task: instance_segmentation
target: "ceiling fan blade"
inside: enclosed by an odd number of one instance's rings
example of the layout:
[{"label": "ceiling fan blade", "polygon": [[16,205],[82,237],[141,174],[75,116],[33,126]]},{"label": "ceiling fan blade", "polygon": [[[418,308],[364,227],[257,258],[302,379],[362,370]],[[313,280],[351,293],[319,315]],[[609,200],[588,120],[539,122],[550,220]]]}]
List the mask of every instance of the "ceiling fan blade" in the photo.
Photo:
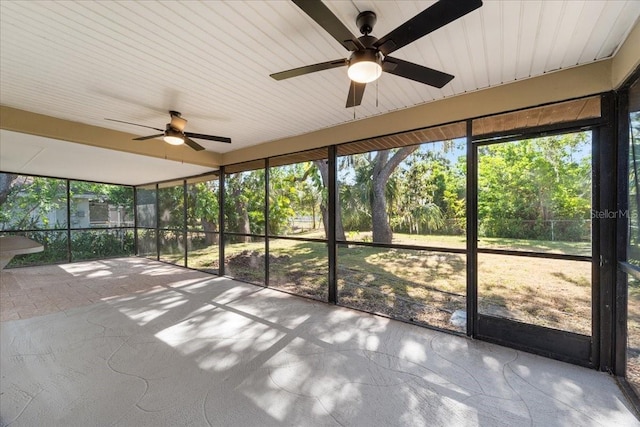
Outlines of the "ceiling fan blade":
[{"label": "ceiling fan blade", "polygon": [[135,138],[133,140],[141,141],[144,140],[152,139],[164,136],[164,133],[160,134],[148,136]]},{"label": "ceiling fan blade", "polygon": [[392,57],[386,57],[383,66],[384,71],[395,75],[409,79],[432,86],[439,88],[441,88],[451,81],[455,76],[426,67],[417,64]]},{"label": "ceiling fan blade", "polygon": [[404,23],[374,43],[385,56],[397,50],[461,17],[482,6],[482,0],[441,0]]},{"label": "ceiling fan blade", "polygon": [[187,137],[220,142],[227,143],[231,143],[231,138],[218,136],[209,135],[193,133],[189,132],[185,132],[184,135]]},{"label": "ceiling fan blade", "polygon": [[346,104],[346,109],[351,107],[360,105],[363,97],[364,91],[367,83],[358,83],[351,80],[349,92]]},{"label": "ceiling fan blade", "polygon": [[201,151],[204,150],[204,147],[203,147],[195,142],[196,141],[191,140],[189,137],[185,136],[184,139],[185,144],[189,146],[191,148],[197,151]]},{"label": "ceiling fan blade", "polygon": [[116,122],[133,125],[147,128],[152,129],[159,131],[163,131],[165,130],[161,129],[144,125],[134,123],[118,120],[113,119],[105,118],[105,120]]},{"label": "ceiling fan blade", "polygon": [[282,80],[302,75],[325,70],[339,67],[348,65],[348,59],[337,59],[339,60],[329,61],[301,67],[285,71],[272,74],[269,76],[276,80]]},{"label": "ceiling fan blade", "polygon": [[357,37],[353,35],[343,23],[328,9],[326,5],[319,0],[291,0],[303,11],[349,51],[364,49],[364,47]]}]

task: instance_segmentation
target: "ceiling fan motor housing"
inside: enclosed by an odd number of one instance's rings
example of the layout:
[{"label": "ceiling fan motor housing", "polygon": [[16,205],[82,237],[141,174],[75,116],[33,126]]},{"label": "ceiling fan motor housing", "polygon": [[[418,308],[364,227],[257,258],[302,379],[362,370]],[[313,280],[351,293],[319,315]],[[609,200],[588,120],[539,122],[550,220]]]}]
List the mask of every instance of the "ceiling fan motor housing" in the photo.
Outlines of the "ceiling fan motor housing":
[{"label": "ceiling fan motor housing", "polygon": [[363,50],[359,50],[352,53],[349,59],[349,65],[354,64],[358,62],[374,62],[380,65],[382,64],[381,54],[374,49],[367,49]]},{"label": "ceiling fan motor housing", "polygon": [[170,136],[183,137],[183,132],[178,129],[174,127],[173,127],[171,123],[167,123],[166,126],[165,132],[165,136]]},{"label": "ceiling fan motor housing", "polygon": [[362,44],[365,48],[354,51],[351,55],[349,59],[349,65],[354,64],[361,61],[370,62],[374,62],[381,66],[382,60],[382,55],[374,45],[374,43],[378,40],[376,37],[365,35],[358,38],[358,39]]},{"label": "ceiling fan motor housing", "polygon": [[170,109],[169,113],[171,117],[171,123],[166,126],[170,126],[175,129],[182,132],[186,126],[187,120],[182,118],[180,112],[171,110]]},{"label": "ceiling fan motor housing", "polygon": [[362,34],[366,36],[372,32],[374,27],[377,20],[377,17],[375,13],[371,11],[364,11],[359,14],[356,19],[356,24]]}]

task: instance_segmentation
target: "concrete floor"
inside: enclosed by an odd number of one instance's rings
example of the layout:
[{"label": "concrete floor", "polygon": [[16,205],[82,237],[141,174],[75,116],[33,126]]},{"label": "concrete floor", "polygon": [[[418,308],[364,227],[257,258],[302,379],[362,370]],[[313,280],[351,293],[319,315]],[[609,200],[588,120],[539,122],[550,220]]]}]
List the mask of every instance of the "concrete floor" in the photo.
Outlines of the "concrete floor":
[{"label": "concrete floor", "polygon": [[[12,298],[7,286],[17,292],[44,287],[52,295],[66,287],[102,288],[107,296],[81,306],[23,319],[5,320],[0,325],[0,426],[308,426],[317,425],[368,426],[620,426],[640,426],[612,376],[506,348],[430,330],[238,282],[143,259],[131,258],[3,271],[0,276],[0,295],[5,305]],[[120,297],[103,289],[120,288]]]}]

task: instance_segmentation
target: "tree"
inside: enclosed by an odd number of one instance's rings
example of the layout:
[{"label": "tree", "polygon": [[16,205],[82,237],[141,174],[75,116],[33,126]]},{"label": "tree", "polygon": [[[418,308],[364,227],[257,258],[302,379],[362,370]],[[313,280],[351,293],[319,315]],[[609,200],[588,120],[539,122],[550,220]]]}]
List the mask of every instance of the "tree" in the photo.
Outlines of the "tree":
[{"label": "tree", "polygon": [[339,211],[342,216],[342,223],[347,230],[354,231],[371,230],[372,171],[373,165],[372,161],[374,153],[368,152],[339,158],[338,163],[338,189]]},{"label": "tree", "polygon": [[290,225],[291,221],[296,215],[296,209],[301,213],[302,206],[298,206],[298,192],[296,186],[296,178],[298,171],[295,164],[270,168],[269,177],[270,188],[269,189],[269,234],[280,235],[286,233]]},{"label": "tree", "polygon": [[205,244],[212,245],[216,243],[216,239],[214,233],[218,232],[218,220],[219,210],[218,195],[219,191],[217,178],[213,178],[207,181],[190,184],[187,187],[187,228],[198,228],[200,225],[205,233]]},{"label": "tree", "polygon": [[448,208],[444,195],[446,191],[445,176],[446,169],[442,164],[448,161],[429,152],[424,152],[417,150],[405,161],[406,167],[395,173],[390,179],[388,187],[398,187],[394,192],[395,198],[387,198],[394,201],[391,207],[391,222],[394,230],[399,229],[404,232],[420,234],[425,231],[431,231],[440,230],[444,225],[444,213]]},{"label": "tree", "polygon": [[[248,200],[243,193],[243,186],[244,180],[242,174],[235,174],[233,175],[229,175],[226,183],[226,187],[228,191],[228,201],[233,204],[225,209],[226,217],[235,219],[235,221],[231,220],[229,222],[230,226],[234,221],[236,226],[231,229],[243,234],[250,234],[251,232],[248,210]],[[240,239],[246,243],[251,241],[250,236],[244,236]]]},{"label": "tree", "polygon": [[365,229],[371,227],[374,242],[391,243],[392,233],[387,199],[396,199],[397,191],[400,187],[395,185],[395,181],[390,181],[391,176],[403,160],[419,148],[416,146],[410,146],[397,149],[392,149],[353,155],[342,158],[339,166],[342,172],[340,191],[340,209],[345,218],[341,218],[349,229]]},{"label": "tree", "polygon": [[[253,170],[230,174],[225,177],[225,212],[226,230],[243,234],[259,234],[264,232],[265,226],[265,217],[264,213],[265,199],[265,189],[264,185],[265,173],[264,169]],[[251,236],[243,236],[239,239],[243,242],[251,242]]]},{"label": "tree", "polygon": [[269,234],[283,234],[291,230],[294,225],[294,219],[305,216],[311,216],[313,223],[312,229],[315,229],[316,214],[320,207],[322,200],[322,184],[318,169],[312,161],[279,166],[270,168],[269,180],[270,184],[269,195]]},{"label": "tree", "polygon": [[[478,216],[481,221],[481,230],[487,237],[499,237],[552,240],[579,240],[587,238],[582,223],[590,217],[591,199],[591,154],[586,152],[586,133],[569,134],[493,145],[482,147],[479,152],[478,205]],[[554,228],[554,224],[559,224],[559,229]]]},{"label": "tree", "polygon": [[391,243],[393,234],[389,222],[385,190],[390,177],[399,164],[408,156],[416,150],[419,146],[408,146],[397,150],[392,154],[392,150],[379,150],[373,160],[372,181],[372,197],[371,201],[372,223],[373,241],[383,243]]},{"label": "tree", "polygon": [[56,224],[50,224],[50,213],[62,209],[66,210],[66,180],[18,175],[12,179],[5,177],[5,185],[10,186],[3,202],[0,206],[0,220],[3,229],[8,230],[54,228],[62,228],[66,226],[66,215],[62,224],[56,216]]},{"label": "tree", "polygon": [[[67,250],[70,244],[73,260],[88,259],[102,256],[127,255],[133,253],[134,233],[130,230],[88,230],[76,231],[71,234],[71,239],[67,241],[67,233],[62,230],[69,226],[77,228],[78,224],[73,222],[78,196],[83,195],[83,200],[97,201],[104,219],[108,218],[108,205],[117,206],[120,213],[124,213],[124,221],[128,216],[133,219],[133,187],[78,181],[71,181],[69,190],[66,180],[58,179],[10,174],[0,174],[0,184],[2,192],[0,207],[0,227],[4,230],[29,230],[29,237],[42,243],[44,247],[44,252],[23,257],[21,261],[27,264],[56,262],[68,260]],[[70,204],[72,217],[68,217],[67,189],[71,195]],[[89,215],[96,213],[93,206]]]},{"label": "tree", "polygon": [[319,171],[315,164],[311,162],[297,165],[304,168],[304,173],[301,177],[295,178],[296,186],[297,203],[300,208],[300,212],[311,216],[313,221],[311,229],[316,229],[316,220],[323,198],[323,194],[322,179]]},{"label": "tree", "polygon": [[[322,201],[320,204],[320,211],[322,215],[322,223],[324,226],[325,235],[329,237],[329,215],[335,213],[329,212],[328,195],[327,189],[329,188],[329,163],[325,160],[314,160],[313,162],[320,172],[320,175],[324,189],[322,196]],[[335,218],[336,240],[346,240],[344,232],[344,228],[342,225],[342,216],[339,209],[336,209]]]},{"label": "tree", "polygon": [[11,191],[12,184],[18,176],[17,174],[0,173],[0,206],[5,203]]},{"label": "tree", "polygon": [[182,229],[184,226],[184,189],[182,184],[172,185],[173,186],[161,187],[158,190],[158,227],[164,229]]},{"label": "tree", "polygon": [[[320,173],[324,189],[325,189],[320,207],[326,236],[329,236],[329,225],[328,218],[329,220],[328,200],[327,202],[328,195],[327,190],[329,187],[329,175],[328,162],[325,160],[313,160]],[[335,220],[336,240],[346,240],[340,209],[336,209],[335,216]]]}]

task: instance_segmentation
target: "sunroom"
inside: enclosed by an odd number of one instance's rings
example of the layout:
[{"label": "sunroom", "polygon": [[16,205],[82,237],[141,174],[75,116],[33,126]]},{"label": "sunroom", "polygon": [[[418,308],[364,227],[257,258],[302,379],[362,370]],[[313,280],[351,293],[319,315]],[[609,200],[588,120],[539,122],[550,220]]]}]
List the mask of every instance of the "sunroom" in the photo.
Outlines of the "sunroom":
[{"label": "sunroom", "polygon": [[[377,15],[355,52],[371,33],[382,36],[427,9],[435,20],[454,3],[445,1],[380,2],[1,2],[0,243],[8,254],[12,236],[24,237],[37,248],[14,256],[0,274],[2,391],[0,414],[1,425],[106,425],[531,425],[637,425],[640,389],[640,94],[640,4],[632,1],[464,1],[470,10],[392,53],[386,40],[375,46],[383,75],[367,85],[350,80],[353,58],[282,79],[277,72],[346,56],[335,33],[342,26],[354,34]],[[422,82],[403,65],[409,60],[456,76],[440,88]],[[339,24],[328,24],[318,17],[333,16]],[[174,131],[181,145],[170,145]]]}]

